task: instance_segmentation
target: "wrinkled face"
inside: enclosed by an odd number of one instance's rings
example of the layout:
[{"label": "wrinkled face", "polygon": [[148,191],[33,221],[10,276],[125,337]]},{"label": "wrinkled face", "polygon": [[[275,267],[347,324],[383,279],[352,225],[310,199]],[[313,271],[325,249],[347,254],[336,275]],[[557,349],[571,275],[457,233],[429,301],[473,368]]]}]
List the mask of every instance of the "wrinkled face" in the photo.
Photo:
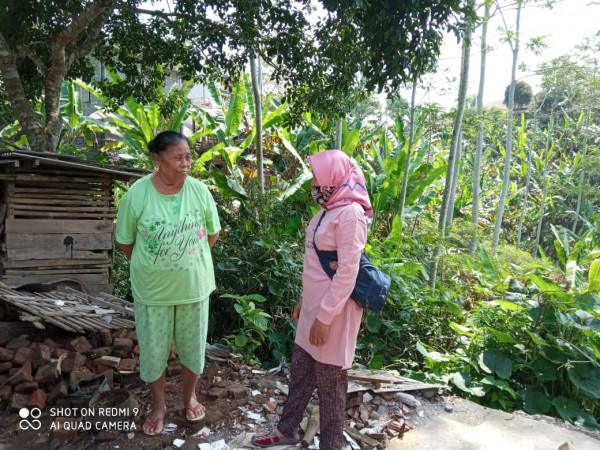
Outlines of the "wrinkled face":
[{"label": "wrinkled face", "polygon": [[169,146],[164,151],[159,154],[154,154],[154,160],[162,175],[167,179],[185,179],[190,169],[192,160],[191,157],[191,151],[186,141],[180,140]]}]

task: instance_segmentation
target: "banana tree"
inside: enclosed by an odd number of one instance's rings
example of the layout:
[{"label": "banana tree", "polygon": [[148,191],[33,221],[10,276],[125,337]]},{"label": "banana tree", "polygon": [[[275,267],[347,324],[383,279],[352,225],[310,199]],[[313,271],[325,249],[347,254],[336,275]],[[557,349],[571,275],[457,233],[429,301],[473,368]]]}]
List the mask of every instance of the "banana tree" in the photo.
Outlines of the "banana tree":
[{"label": "banana tree", "polygon": [[[179,131],[185,121],[190,115],[191,100],[187,97],[192,86],[190,82],[186,82],[180,87],[175,86],[168,94],[164,94],[164,103],[174,103],[178,106],[165,113],[162,103],[152,102],[145,104],[139,103],[131,96],[127,98],[124,105],[117,107],[114,111],[110,111],[108,107],[111,103],[110,99],[97,90],[82,82],[76,80],[77,84],[103,102],[106,106],[105,111],[97,113],[101,120],[96,120],[95,123],[107,123],[112,125],[112,131],[120,137],[117,141],[107,144],[106,149],[111,147],[120,149],[120,157],[126,160],[131,160],[140,167],[145,168],[153,167],[153,160],[147,150],[148,143],[158,134],[163,131]],[[108,75],[116,82],[122,79],[113,69],[107,68]],[[202,133],[198,133],[190,138],[192,146]]]}]

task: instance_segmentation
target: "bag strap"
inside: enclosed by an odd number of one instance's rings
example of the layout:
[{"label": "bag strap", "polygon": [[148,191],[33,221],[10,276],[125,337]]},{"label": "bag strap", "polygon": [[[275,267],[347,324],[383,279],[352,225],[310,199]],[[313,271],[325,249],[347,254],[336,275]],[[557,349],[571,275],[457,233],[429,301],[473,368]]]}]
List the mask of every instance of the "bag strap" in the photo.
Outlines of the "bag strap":
[{"label": "bag strap", "polygon": [[318,222],[313,234],[313,246],[316,252],[318,257],[320,257],[320,252],[316,244],[316,232],[318,229],[327,211],[328,210],[324,210]]}]

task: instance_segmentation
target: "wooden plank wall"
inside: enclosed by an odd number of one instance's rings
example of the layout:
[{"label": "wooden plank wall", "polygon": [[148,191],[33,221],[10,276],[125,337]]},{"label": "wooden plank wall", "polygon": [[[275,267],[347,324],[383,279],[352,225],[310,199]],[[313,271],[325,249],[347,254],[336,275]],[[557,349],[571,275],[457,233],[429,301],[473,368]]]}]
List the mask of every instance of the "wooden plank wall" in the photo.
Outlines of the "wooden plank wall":
[{"label": "wooden plank wall", "polygon": [[[110,277],[114,248],[113,240],[114,226],[112,175],[98,172],[38,166],[34,167],[17,167],[8,172],[0,172],[0,185],[3,185],[4,195],[0,207],[0,234],[1,249],[0,260],[1,267],[0,279],[11,287],[31,283],[40,283],[79,280],[89,293],[112,292]],[[6,217],[1,217],[3,209]]]}]

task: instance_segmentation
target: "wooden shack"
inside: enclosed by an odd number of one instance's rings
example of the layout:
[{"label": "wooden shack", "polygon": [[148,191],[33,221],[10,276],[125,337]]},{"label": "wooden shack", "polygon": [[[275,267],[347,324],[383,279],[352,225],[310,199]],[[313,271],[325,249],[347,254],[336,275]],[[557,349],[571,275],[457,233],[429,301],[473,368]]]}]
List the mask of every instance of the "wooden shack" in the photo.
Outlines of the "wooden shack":
[{"label": "wooden shack", "polygon": [[0,150],[0,280],[9,286],[16,287],[28,284],[67,283],[72,282],[88,293],[112,292],[111,275],[114,252],[114,184],[116,180],[132,181],[144,175],[144,171],[120,166],[100,164],[70,156],[22,151]]}]

